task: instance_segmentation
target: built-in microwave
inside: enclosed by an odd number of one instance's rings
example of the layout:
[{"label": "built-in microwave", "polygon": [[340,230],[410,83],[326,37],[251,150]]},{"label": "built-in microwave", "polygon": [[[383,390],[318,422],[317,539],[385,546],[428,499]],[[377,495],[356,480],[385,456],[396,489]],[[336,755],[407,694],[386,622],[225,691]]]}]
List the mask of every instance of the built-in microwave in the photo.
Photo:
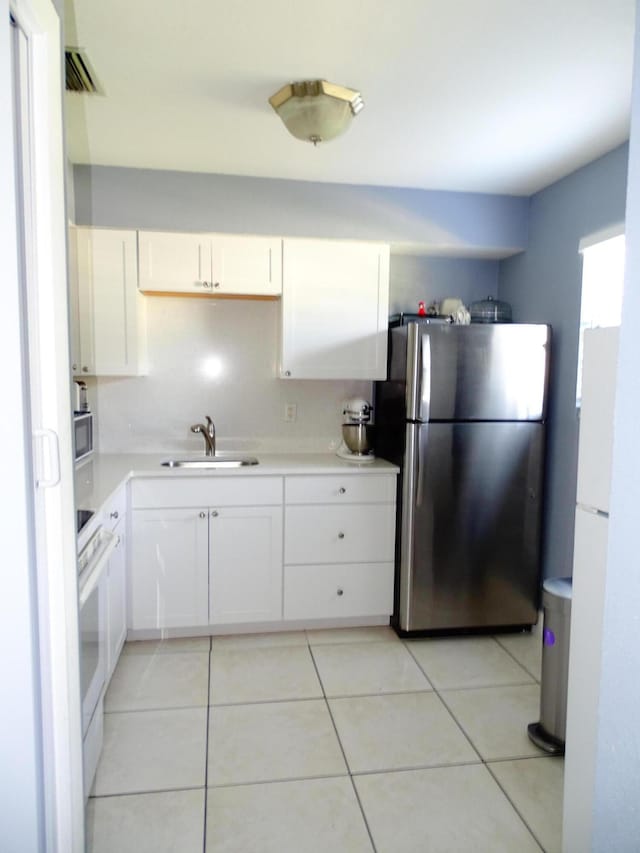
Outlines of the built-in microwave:
[{"label": "built-in microwave", "polygon": [[74,434],[74,457],[76,463],[87,458],[92,454],[94,447],[94,426],[92,413],[88,413],[74,414],[73,418]]}]

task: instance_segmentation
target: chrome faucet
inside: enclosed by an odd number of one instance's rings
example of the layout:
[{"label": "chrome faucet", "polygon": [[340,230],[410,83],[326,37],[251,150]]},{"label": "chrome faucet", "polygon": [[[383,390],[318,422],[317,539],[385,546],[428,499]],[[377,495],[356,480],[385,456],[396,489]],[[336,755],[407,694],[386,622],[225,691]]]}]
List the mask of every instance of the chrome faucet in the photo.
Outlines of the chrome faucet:
[{"label": "chrome faucet", "polygon": [[205,441],[205,456],[210,457],[215,456],[216,448],[216,437],[214,424],[210,416],[206,415],[206,426],[203,424],[195,424],[190,427],[191,432],[202,435]]}]

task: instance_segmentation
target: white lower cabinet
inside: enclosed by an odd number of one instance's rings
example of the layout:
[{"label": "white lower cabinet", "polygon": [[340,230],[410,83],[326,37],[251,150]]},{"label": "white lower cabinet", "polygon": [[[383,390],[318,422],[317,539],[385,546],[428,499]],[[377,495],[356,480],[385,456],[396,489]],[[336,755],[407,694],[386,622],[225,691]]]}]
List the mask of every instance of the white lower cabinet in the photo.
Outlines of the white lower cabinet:
[{"label": "white lower cabinet", "polygon": [[336,477],[332,475],[291,477],[285,479],[285,547],[284,620],[377,617],[390,615],[393,610],[395,521],[395,475],[385,475]]},{"label": "white lower cabinet", "polygon": [[221,624],[272,621],[282,619],[282,507],[238,507],[213,510],[210,515],[210,564],[209,621],[213,624]]},{"label": "white lower cabinet", "polygon": [[132,507],[132,535],[129,627],[134,631],[149,631],[279,623],[285,629],[288,622],[349,619],[386,618],[393,610],[396,474],[349,474],[326,475],[171,478],[135,478],[131,485]]},{"label": "white lower cabinet", "polygon": [[137,630],[204,626],[208,624],[208,512],[203,509],[168,508],[132,510],[132,539],[131,628]]},{"label": "white lower cabinet", "polygon": [[[274,478],[217,478],[188,481],[134,481],[132,488],[132,537],[131,629],[136,630],[201,627],[228,624],[282,620],[282,479]],[[196,505],[180,507],[161,505],[169,498],[175,503]],[[266,505],[249,505],[262,500]],[[203,498],[210,505],[202,505]]]},{"label": "white lower cabinet", "polygon": [[107,675],[106,679],[107,685],[114,671],[126,639],[127,625],[126,597],[127,561],[126,521],[127,511],[127,499],[125,489],[123,487],[108,504],[104,513],[105,525],[117,538],[117,543],[107,566],[107,612],[106,619]]}]

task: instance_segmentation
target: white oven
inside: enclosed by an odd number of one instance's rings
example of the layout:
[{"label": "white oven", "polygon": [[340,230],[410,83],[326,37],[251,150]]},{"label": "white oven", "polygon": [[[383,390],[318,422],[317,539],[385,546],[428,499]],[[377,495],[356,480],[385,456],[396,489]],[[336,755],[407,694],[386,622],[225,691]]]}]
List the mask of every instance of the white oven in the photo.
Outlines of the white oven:
[{"label": "white oven", "polygon": [[117,536],[102,527],[98,527],[80,553],[78,559],[79,583],[80,674],[82,705],[85,787],[85,796],[90,791],[102,745],[102,698],[106,677],[106,656],[107,578],[106,565],[117,543]]}]

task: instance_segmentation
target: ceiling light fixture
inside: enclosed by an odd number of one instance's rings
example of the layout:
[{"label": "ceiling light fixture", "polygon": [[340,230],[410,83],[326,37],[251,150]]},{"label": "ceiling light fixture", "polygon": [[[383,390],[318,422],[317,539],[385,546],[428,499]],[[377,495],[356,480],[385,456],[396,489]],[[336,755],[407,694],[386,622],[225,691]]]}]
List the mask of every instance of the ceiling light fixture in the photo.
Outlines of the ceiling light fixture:
[{"label": "ceiling light fixture", "polygon": [[288,83],[268,99],[270,104],[280,117],[290,133],[298,139],[311,142],[316,146],[319,142],[331,140],[347,129],[353,116],[357,115],[365,106],[360,92],[322,80]]}]

